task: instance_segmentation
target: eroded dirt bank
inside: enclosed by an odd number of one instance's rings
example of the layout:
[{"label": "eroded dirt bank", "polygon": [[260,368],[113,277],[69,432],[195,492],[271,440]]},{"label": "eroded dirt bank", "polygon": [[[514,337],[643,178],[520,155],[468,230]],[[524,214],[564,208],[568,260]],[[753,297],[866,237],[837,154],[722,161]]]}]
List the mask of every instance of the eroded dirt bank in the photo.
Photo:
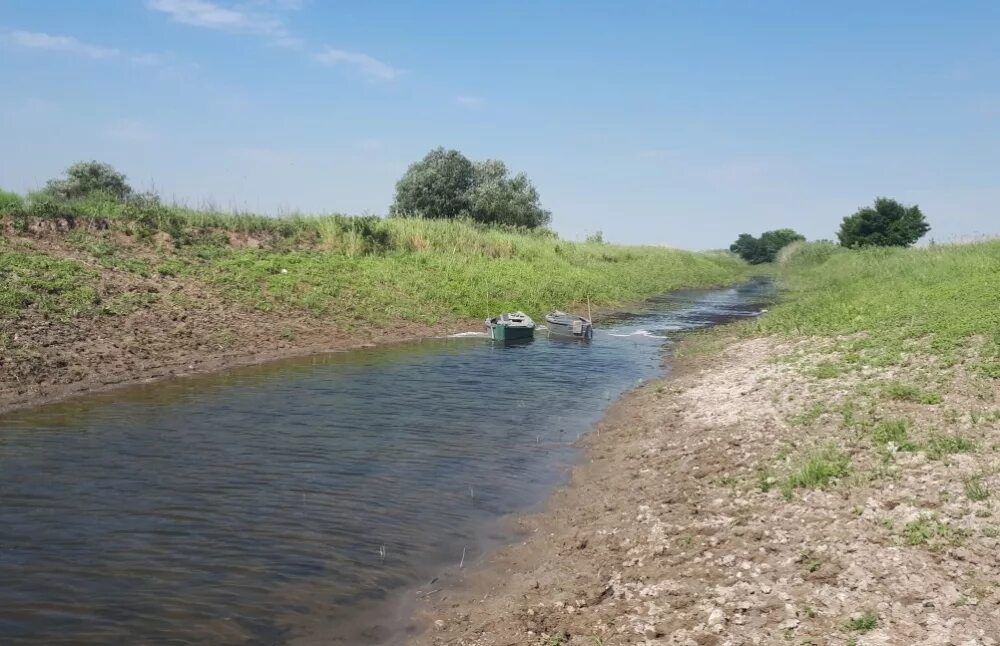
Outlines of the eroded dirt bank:
[{"label": "eroded dirt bank", "polygon": [[[73,261],[93,276],[96,292],[102,301],[121,310],[113,313],[56,316],[38,307],[22,307],[15,319],[0,318],[0,413],[133,383],[214,371],[289,357],[426,338],[479,327],[480,322],[456,319],[432,325],[402,321],[388,329],[357,325],[348,328],[299,310],[263,311],[225,297],[200,280],[152,272],[143,274],[103,265],[59,236],[34,235],[20,240],[33,252],[50,254],[46,258]],[[132,245],[127,248],[131,258],[156,257],[157,249]],[[63,289],[63,276],[53,271],[48,285],[38,285],[41,291]]]},{"label": "eroded dirt bank", "polygon": [[286,358],[353,349],[375,345],[416,341],[470,329],[475,322],[442,324],[432,326],[410,325],[390,330],[381,329],[344,331],[332,325],[243,310],[227,306],[186,308],[182,312],[144,311],[119,321],[114,329],[78,321],[71,325],[61,325],[46,321],[19,329],[17,341],[27,340],[28,357],[3,357],[0,361],[0,414],[21,408],[45,404],[80,395],[110,390],[116,387],[168,378],[207,373]]},{"label": "eroded dirt bank", "polygon": [[999,487],[1000,414],[997,381],[974,380],[964,361],[948,367],[924,365],[918,350],[904,368],[866,367],[857,373],[831,378],[821,370],[831,343],[816,339],[784,340],[767,338],[735,341],[716,357],[688,359],[671,379],[640,388],[619,402],[587,442],[588,460],[574,472],[572,484],[556,493],[547,512],[520,520],[529,537],[467,570],[461,586],[428,595],[418,602],[417,622],[427,628],[411,641],[418,646],[462,645],[761,644],[997,644],[1000,637],[1000,524],[992,500]]}]

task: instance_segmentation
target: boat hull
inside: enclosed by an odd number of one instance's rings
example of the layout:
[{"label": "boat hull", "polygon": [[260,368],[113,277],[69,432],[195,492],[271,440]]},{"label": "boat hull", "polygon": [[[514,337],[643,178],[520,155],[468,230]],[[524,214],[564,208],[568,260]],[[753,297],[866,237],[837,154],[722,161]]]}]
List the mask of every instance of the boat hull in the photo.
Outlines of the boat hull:
[{"label": "boat hull", "polygon": [[487,329],[491,339],[501,341],[506,341],[530,339],[534,336],[534,327],[514,327],[492,324],[494,325],[487,325]]},{"label": "boat hull", "polygon": [[566,321],[547,319],[546,326],[550,335],[571,338],[584,339],[588,339],[592,338],[593,332],[592,324],[584,319],[577,319]]}]

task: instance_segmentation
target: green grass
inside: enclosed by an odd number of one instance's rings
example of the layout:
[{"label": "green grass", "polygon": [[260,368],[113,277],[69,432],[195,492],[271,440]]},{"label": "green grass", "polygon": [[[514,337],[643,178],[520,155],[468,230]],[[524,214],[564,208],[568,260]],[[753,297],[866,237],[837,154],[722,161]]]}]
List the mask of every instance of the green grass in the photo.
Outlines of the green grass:
[{"label": "green grass", "polygon": [[878,623],[878,615],[873,611],[869,610],[858,617],[850,619],[847,624],[847,629],[856,632],[866,633],[877,627]]},{"label": "green grass", "polygon": [[950,455],[975,451],[976,447],[975,443],[959,435],[939,434],[935,434],[926,442],[925,447],[928,458],[935,460]]},{"label": "green grass", "polygon": [[913,546],[929,545],[933,546],[946,545],[960,545],[965,537],[965,532],[958,530],[930,515],[925,515],[906,524],[903,529],[903,538],[906,545]]},{"label": "green grass", "polygon": [[973,477],[965,481],[964,486],[964,490],[968,499],[974,502],[979,502],[984,501],[990,497],[990,491],[983,483],[981,477]]},{"label": "green grass", "polygon": [[841,364],[829,361],[820,361],[815,367],[812,372],[812,375],[820,379],[830,379],[835,378],[845,373],[845,367]]},{"label": "green grass", "polygon": [[933,405],[938,404],[942,402],[942,397],[936,393],[924,391],[912,385],[898,382],[889,382],[883,386],[884,393],[892,400]]},{"label": "green grass", "polygon": [[[665,249],[579,244],[508,234],[502,237],[487,234],[475,244],[453,246],[440,239],[424,251],[399,250],[376,255],[352,255],[317,250],[285,251],[238,250],[221,252],[207,263],[200,275],[235,297],[267,310],[288,307],[305,309],[319,315],[345,316],[376,321],[400,318],[415,320],[440,320],[455,316],[479,318],[518,308],[537,316],[551,308],[582,304],[589,298],[594,306],[605,306],[687,286],[722,284],[743,277],[744,267],[730,258]],[[483,253],[482,248],[502,249],[502,255]],[[415,224],[394,222],[393,226],[417,228]],[[439,223],[432,223],[438,233],[447,229]],[[451,223],[454,230],[464,228],[463,223]]]},{"label": "green grass", "polygon": [[[100,266],[145,277],[177,277],[199,279],[225,297],[267,311],[305,311],[350,328],[358,326],[386,327],[401,319],[424,324],[464,318],[480,318],[519,308],[536,317],[551,309],[574,307],[585,311],[588,299],[594,308],[607,307],[680,288],[730,284],[748,277],[751,268],[731,254],[719,252],[696,253],[660,247],[567,242],[557,238],[551,231],[488,227],[467,221],[395,218],[291,215],[284,217],[196,210],[159,204],[155,199],[140,199],[124,205],[98,195],[58,204],[39,196],[6,206],[6,217],[38,220],[55,219],[72,221],[77,230],[65,236],[68,242]],[[27,296],[6,294],[8,312],[17,308]],[[120,233],[129,233],[124,244]]]},{"label": "green grass", "polygon": [[96,275],[77,262],[53,257],[28,248],[9,244],[0,237],[0,318],[12,319],[17,317],[24,308],[36,308],[55,318],[68,318],[87,312],[93,311],[100,301],[98,294]]},{"label": "green grass", "polygon": [[884,446],[891,442],[897,446],[899,450],[908,451],[912,451],[918,448],[916,444],[910,441],[908,434],[908,430],[909,424],[907,420],[901,419],[895,419],[891,420],[884,420],[875,424],[872,430],[872,441],[879,447]]},{"label": "green grass", "polygon": [[796,469],[782,480],[781,485],[782,493],[789,499],[796,488],[826,488],[835,479],[841,478],[848,474],[850,467],[850,457],[831,447],[825,447],[806,455]]},{"label": "green grass", "polygon": [[18,194],[0,189],[0,214],[2,214],[19,211],[24,208],[24,199]]},{"label": "green grass", "polygon": [[822,402],[815,402],[798,414],[793,416],[789,419],[789,423],[798,426],[808,427],[815,423],[826,411],[826,405]]},{"label": "green grass", "polygon": [[[848,251],[823,243],[803,244],[786,254],[778,275],[788,297],[751,327],[756,333],[825,336],[856,335],[851,348],[870,362],[897,363],[912,340],[925,340],[937,352],[948,353],[966,345],[972,336],[987,339],[984,374],[994,375],[994,363],[1000,360],[1000,310],[996,288],[1000,281],[1000,240],[968,244],[940,245],[910,249],[882,248]],[[935,397],[917,395],[918,400],[930,401]]]}]

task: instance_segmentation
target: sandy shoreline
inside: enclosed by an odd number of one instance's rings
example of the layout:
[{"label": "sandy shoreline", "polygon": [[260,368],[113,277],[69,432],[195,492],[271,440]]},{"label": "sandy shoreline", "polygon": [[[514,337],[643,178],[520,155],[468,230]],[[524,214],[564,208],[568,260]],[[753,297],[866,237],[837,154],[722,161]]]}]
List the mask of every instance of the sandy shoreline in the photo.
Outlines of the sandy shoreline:
[{"label": "sandy shoreline", "polygon": [[[732,341],[720,355],[683,360],[670,378],[639,387],[616,404],[596,431],[586,438],[587,458],[573,472],[572,483],[554,493],[547,511],[518,520],[529,537],[465,571],[459,583],[419,603],[413,624],[423,630],[408,643],[417,646],[470,645],[751,644],[995,644],[1000,631],[996,521],[989,500],[968,500],[961,488],[973,475],[996,490],[998,421],[972,416],[961,431],[986,450],[940,457],[924,451],[878,453],[833,410],[853,398],[860,380],[887,377],[876,370],[858,379],[819,380],[806,369],[821,359],[822,341],[764,339]],[[961,365],[948,374],[943,405],[915,409],[910,403],[884,402],[885,413],[914,414],[915,430],[937,428],[956,409],[971,405]],[[847,472],[823,487],[780,490],[783,479],[816,450],[843,452],[851,462]]]}]

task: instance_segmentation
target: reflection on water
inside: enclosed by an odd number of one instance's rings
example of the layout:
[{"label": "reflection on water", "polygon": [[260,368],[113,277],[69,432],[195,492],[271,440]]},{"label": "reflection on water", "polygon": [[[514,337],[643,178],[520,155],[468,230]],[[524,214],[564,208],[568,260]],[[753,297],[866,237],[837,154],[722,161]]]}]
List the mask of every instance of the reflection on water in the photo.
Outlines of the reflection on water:
[{"label": "reflection on water", "polygon": [[761,283],[737,289],[679,293],[650,302],[605,324],[591,343],[561,343],[541,337],[525,344],[503,345],[476,338],[448,339],[314,357],[128,389],[0,418],[0,643],[279,643],[318,632],[331,641],[356,628],[349,620],[357,608],[459,561],[464,548],[474,559],[483,527],[498,516],[535,504],[560,480],[576,454],[569,444],[593,426],[611,401],[638,381],[660,374],[664,335],[754,314],[769,289]]}]

